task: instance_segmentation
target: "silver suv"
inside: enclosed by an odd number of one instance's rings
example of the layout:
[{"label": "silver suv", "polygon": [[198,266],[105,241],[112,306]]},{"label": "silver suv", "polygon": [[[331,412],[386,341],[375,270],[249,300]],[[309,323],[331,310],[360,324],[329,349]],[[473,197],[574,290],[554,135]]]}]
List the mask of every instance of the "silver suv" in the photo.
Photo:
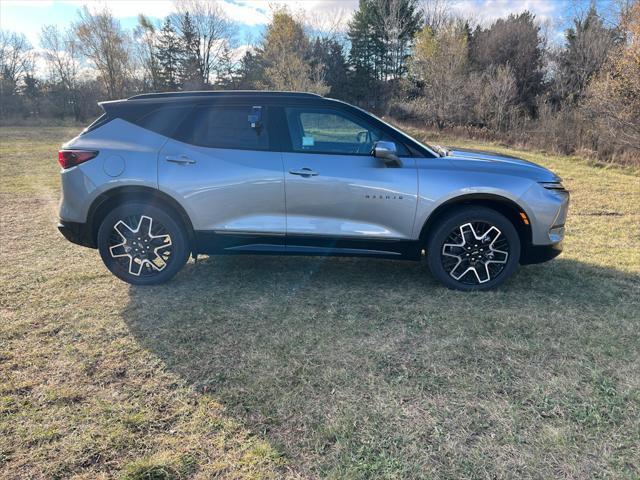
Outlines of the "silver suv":
[{"label": "silver suv", "polygon": [[59,230],[74,243],[98,249],[107,268],[120,279],[133,284],[157,284],[171,279],[192,254],[267,254],[364,256],[380,258],[419,260],[425,252],[432,274],[448,287],[463,290],[483,290],[497,287],[512,275],[518,265],[549,260],[560,253],[569,196],[556,175],[542,167],[520,159],[490,153],[457,149],[451,151],[422,143],[363,110],[339,101],[308,93],[223,91],[146,94],[100,104],[105,113],[59,151],[63,194]]}]

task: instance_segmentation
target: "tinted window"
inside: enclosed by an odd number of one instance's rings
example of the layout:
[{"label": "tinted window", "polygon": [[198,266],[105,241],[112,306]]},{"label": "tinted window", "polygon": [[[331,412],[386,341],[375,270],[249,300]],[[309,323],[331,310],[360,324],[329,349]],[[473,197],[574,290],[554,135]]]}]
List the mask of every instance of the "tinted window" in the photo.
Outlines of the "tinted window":
[{"label": "tinted window", "polygon": [[[319,109],[287,108],[286,115],[292,142],[293,151],[306,152],[343,154],[358,154],[369,155],[378,140],[393,140],[385,137],[382,131],[370,125],[366,121],[332,109]],[[406,155],[408,151],[401,145],[397,145],[400,155]]]},{"label": "tinted window", "polygon": [[257,128],[252,128],[248,118],[252,111],[252,106],[200,106],[195,108],[184,124],[180,128],[177,139],[184,142],[204,147],[215,148],[267,150],[269,146],[268,137],[266,129],[266,116],[264,111],[261,125]]},{"label": "tinted window", "polygon": [[101,115],[81,132],[80,135],[82,135],[91,131],[107,123],[112,119],[105,114],[107,113],[104,113]]},{"label": "tinted window", "polygon": [[192,106],[168,106],[156,109],[141,116],[132,122],[144,128],[169,137],[173,136],[178,126],[192,109]]}]

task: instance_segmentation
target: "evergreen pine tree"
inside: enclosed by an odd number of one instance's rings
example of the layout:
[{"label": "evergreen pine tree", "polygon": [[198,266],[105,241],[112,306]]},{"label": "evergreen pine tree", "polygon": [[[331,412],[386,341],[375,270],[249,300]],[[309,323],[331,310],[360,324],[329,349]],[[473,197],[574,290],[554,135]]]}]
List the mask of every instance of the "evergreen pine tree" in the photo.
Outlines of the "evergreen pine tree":
[{"label": "evergreen pine tree", "polygon": [[610,28],[605,25],[603,20],[592,5],[584,19],[574,19],[574,26],[566,30],[566,47],[558,54],[558,72],[556,81],[554,86],[558,100],[576,104],[582,98],[592,77],[599,71],[605,63],[612,48],[621,41],[620,35],[616,28]]},{"label": "evergreen pine tree", "polygon": [[310,57],[310,64],[313,69],[322,68],[324,75],[324,81],[330,88],[329,95],[334,98],[346,98],[347,76],[348,67],[342,46],[336,40],[324,38],[317,38],[311,46]]},{"label": "evergreen pine tree", "polygon": [[221,52],[219,61],[216,70],[216,84],[222,88],[227,89],[231,89],[236,88],[239,80],[236,67],[232,57],[232,53],[228,45],[226,42]]},{"label": "evergreen pine tree", "polygon": [[24,84],[21,90],[21,92],[25,100],[25,105],[28,109],[30,115],[34,115],[38,113],[41,94],[40,81],[31,73],[26,73],[23,79]]},{"label": "evergreen pine tree", "polygon": [[360,0],[359,7],[349,25],[348,35],[352,46],[350,56],[350,62],[358,74],[370,76],[377,80],[397,79],[406,73],[410,45],[415,34],[421,27],[421,19],[417,0],[397,0],[391,1],[367,0]]},{"label": "evergreen pine tree", "polygon": [[180,43],[172,26],[168,18],[165,21],[158,37],[158,42],[157,59],[159,66],[159,82],[162,89],[166,91],[172,91],[178,89],[180,85],[178,74],[179,63],[181,55]]},{"label": "evergreen pine tree", "polygon": [[188,89],[196,89],[201,88],[209,81],[203,77],[202,69],[200,59],[200,41],[194,24],[189,13],[187,11],[180,19],[180,39],[181,53],[179,75],[182,84]]},{"label": "evergreen pine tree", "polygon": [[260,54],[248,50],[240,60],[238,71],[238,88],[243,89],[256,89],[264,76],[264,60]]}]

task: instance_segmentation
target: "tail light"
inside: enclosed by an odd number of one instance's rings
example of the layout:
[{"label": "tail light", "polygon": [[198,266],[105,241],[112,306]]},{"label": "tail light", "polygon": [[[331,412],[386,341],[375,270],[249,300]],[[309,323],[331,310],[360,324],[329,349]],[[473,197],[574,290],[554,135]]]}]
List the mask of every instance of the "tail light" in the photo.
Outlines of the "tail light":
[{"label": "tail light", "polygon": [[99,151],[71,150],[60,150],[58,153],[58,161],[62,168],[65,169],[72,167],[85,162],[94,158],[98,155]]}]

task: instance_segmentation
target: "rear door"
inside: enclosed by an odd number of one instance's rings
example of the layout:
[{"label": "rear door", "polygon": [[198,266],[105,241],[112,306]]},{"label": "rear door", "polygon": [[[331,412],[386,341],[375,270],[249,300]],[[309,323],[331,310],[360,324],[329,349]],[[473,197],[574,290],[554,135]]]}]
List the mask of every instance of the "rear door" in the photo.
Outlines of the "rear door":
[{"label": "rear door", "polygon": [[290,151],[283,153],[286,184],[287,222],[287,248],[294,250],[297,245],[315,245],[319,247],[358,247],[385,250],[395,240],[407,240],[411,238],[417,202],[417,173],[415,161],[403,145],[396,143],[402,164],[399,168],[388,168],[383,161],[370,155],[374,144],[377,140],[394,140],[362,118],[333,107],[300,106],[283,108],[291,140]]},{"label": "rear door", "polygon": [[[187,211],[200,238],[206,238],[220,248],[246,250],[261,250],[267,245],[284,248],[284,240],[286,220],[283,169],[281,153],[269,151],[268,112],[266,108],[247,104],[237,105],[202,105],[196,106],[159,153],[158,183],[160,189],[177,199]],[[209,245],[201,251],[210,250]]]}]

